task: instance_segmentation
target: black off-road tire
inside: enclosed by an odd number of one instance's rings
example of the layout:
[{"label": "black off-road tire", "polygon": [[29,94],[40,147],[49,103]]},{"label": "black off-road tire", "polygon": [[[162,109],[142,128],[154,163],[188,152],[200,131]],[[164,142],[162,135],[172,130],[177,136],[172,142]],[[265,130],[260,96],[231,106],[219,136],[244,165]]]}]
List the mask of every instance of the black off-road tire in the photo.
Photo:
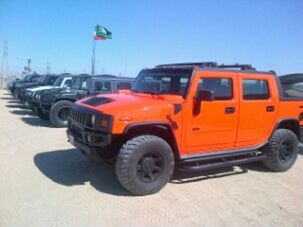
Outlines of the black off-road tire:
[{"label": "black off-road tire", "polygon": [[69,111],[71,109],[72,103],[71,101],[65,100],[61,100],[52,105],[52,106],[49,113],[49,117],[51,122],[54,127],[67,127],[68,123],[68,120],[66,119],[63,120],[60,116],[59,112],[65,110],[65,109]]},{"label": "black off-road tire", "polygon": [[263,162],[264,165],[271,170],[275,172],[282,172],[287,170],[292,167],[295,162],[297,157],[298,147],[298,139],[296,135],[290,130],[286,129],[277,129],[274,133],[271,139],[270,139],[268,148],[267,153],[266,152],[267,157]]},{"label": "black off-road tire", "polygon": [[33,111],[40,119],[45,120],[49,120],[49,114],[48,113],[44,113],[39,107],[34,107],[34,110]]},{"label": "black off-road tire", "polygon": [[[121,185],[127,190],[133,194],[138,195],[146,195],[155,193],[161,190],[171,178],[174,170],[174,157],[173,152],[169,144],[164,140],[156,136],[150,135],[141,135],[131,139],[124,144],[120,150],[116,160],[115,171],[116,169],[116,175]],[[152,177],[144,171],[151,171],[150,169],[152,165],[150,160],[154,160],[155,168]],[[159,172],[155,171],[159,169]]]}]

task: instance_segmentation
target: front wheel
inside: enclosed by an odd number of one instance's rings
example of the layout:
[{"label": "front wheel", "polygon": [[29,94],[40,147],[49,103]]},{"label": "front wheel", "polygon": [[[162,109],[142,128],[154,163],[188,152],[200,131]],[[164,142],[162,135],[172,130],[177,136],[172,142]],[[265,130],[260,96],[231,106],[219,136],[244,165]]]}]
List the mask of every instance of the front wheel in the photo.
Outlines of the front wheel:
[{"label": "front wheel", "polygon": [[70,114],[70,110],[72,105],[72,102],[67,100],[61,100],[52,105],[52,106],[49,113],[49,117],[51,122],[53,126],[58,127],[67,127],[68,123],[68,119]]},{"label": "front wheel", "polygon": [[120,150],[116,162],[116,175],[121,185],[127,190],[133,194],[138,195],[144,195],[156,193],[162,189],[170,179],[173,173],[174,167],[174,156],[170,145],[164,140],[156,136],[150,135],[142,135],[131,139],[124,144]]},{"label": "front wheel", "polygon": [[269,143],[269,148],[267,152],[267,158],[263,161],[264,165],[273,171],[278,172],[282,172],[287,170],[292,167],[295,162],[297,157],[298,147],[298,139],[296,135],[290,130],[286,129],[279,129],[274,132],[274,133]]},{"label": "front wheel", "polygon": [[36,113],[39,118],[43,120],[49,120],[49,114],[48,113],[44,113],[41,109],[42,108],[36,107],[34,107],[34,113]]}]

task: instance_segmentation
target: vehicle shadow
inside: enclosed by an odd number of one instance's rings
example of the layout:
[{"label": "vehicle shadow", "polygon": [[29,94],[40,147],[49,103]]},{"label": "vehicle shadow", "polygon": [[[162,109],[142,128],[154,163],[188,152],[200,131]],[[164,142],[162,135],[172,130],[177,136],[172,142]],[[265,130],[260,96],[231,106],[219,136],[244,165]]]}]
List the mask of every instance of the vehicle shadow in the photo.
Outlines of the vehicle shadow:
[{"label": "vehicle shadow", "polygon": [[30,110],[24,109],[20,110],[13,110],[9,112],[17,115],[32,115],[33,117],[34,113]]},{"label": "vehicle shadow", "polygon": [[18,103],[20,104],[15,103],[17,104],[6,104],[6,107],[11,108],[12,108],[27,109],[25,105],[23,104]]},{"label": "vehicle shadow", "polygon": [[129,196],[130,194],[125,190],[121,187],[115,176],[113,167],[105,164],[97,164],[90,160],[77,149],[68,149],[66,150],[59,150],[42,153],[37,154],[34,158],[34,162],[37,167],[43,174],[56,183],[68,186],[82,185],[88,182],[95,188],[101,192],[118,196]]},{"label": "vehicle shadow", "polygon": [[21,120],[25,123],[32,126],[41,127],[46,127],[53,128],[51,123],[49,121],[40,119],[39,117],[35,117],[33,113],[31,114],[34,116],[30,117],[22,117]]},{"label": "vehicle shadow", "polygon": [[7,102],[7,103],[12,104],[19,104],[21,103],[17,100],[13,99],[9,99]]},{"label": "vehicle shadow", "polygon": [[303,155],[303,144],[301,143],[299,147],[298,154]]},{"label": "vehicle shadow", "polygon": [[2,100],[14,100],[15,98],[14,99],[11,95],[11,97],[1,97]]},{"label": "vehicle shadow", "polygon": [[[68,149],[64,150],[56,150],[37,154],[34,158],[34,162],[36,166],[43,174],[54,182],[67,186],[84,185],[87,181],[96,189],[101,192],[118,196],[128,196],[132,195],[121,187],[116,177],[114,171],[114,167],[104,164],[98,164],[90,160],[77,149]],[[187,173],[176,170],[170,182],[173,184],[181,184],[214,179],[223,177],[247,173],[249,168],[243,166],[229,167],[195,173]]]}]

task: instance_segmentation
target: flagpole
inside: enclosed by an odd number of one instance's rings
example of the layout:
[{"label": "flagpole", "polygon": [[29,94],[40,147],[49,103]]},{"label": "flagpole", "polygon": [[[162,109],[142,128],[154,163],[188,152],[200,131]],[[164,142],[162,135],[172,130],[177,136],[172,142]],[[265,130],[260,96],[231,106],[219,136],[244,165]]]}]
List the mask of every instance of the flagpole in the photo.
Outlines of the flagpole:
[{"label": "flagpole", "polygon": [[95,51],[96,45],[96,41],[93,37],[92,50],[92,71],[91,73],[94,77],[95,73]]}]

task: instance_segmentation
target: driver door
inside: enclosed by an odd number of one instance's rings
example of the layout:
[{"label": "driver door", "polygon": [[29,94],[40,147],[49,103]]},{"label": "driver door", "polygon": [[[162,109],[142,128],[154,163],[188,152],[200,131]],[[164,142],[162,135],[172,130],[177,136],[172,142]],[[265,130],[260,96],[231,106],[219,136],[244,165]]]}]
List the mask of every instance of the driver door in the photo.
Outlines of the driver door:
[{"label": "driver door", "polygon": [[236,73],[224,72],[197,72],[200,76],[196,77],[192,84],[191,93],[188,100],[191,101],[191,106],[195,107],[195,99],[199,90],[209,90],[213,92],[214,96],[214,100],[210,101],[201,101],[201,108],[199,113],[194,113],[193,108],[187,108],[187,111],[185,119],[185,132],[184,143],[185,149],[188,153],[200,151],[201,152],[229,149],[233,148],[235,143],[237,133],[239,108],[238,105],[238,91],[237,87],[238,85]]}]

